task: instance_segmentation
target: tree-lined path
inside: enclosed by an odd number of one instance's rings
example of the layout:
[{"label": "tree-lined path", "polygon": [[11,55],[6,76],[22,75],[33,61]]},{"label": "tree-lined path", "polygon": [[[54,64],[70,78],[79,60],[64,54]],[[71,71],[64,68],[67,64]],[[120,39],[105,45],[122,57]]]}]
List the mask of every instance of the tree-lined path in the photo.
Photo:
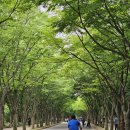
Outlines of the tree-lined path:
[{"label": "tree-lined path", "polygon": [[[31,125],[33,129],[40,128],[59,123],[70,117],[74,113],[79,120],[83,119],[101,127],[106,130],[110,129],[113,130],[114,123],[113,120],[117,119],[119,130],[130,130],[130,5],[130,0],[0,0],[0,81],[0,130],[2,130],[7,127],[12,127],[13,130],[18,130],[20,125],[22,130],[26,130]],[[58,129],[62,128],[65,129],[65,123],[60,126],[55,127]]]}]

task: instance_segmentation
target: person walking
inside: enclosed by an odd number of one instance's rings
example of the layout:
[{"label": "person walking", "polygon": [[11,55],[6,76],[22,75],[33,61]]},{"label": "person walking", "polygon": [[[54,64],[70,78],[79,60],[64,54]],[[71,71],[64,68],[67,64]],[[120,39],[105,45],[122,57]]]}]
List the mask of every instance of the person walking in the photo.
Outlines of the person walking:
[{"label": "person walking", "polygon": [[114,119],[115,130],[118,130],[118,127],[119,121],[117,116],[115,116]]},{"label": "person walking", "polygon": [[83,117],[81,121],[82,123],[83,128],[85,124],[85,119]]},{"label": "person walking", "polygon": [[28,123],[29,128],[31,124],[31,118],[29,117],[27,121]]},{"label": "person walking", "polygon": [[87,124],[86,128],[87,126],[87,128],[91,128],[90,119],[88,119]]},{"label": "person walking", "polygon": [[68,123],[68,130],[82,130],[82,128],[80,122],[77,120],[75,115],[71,115],[71,119]]}]

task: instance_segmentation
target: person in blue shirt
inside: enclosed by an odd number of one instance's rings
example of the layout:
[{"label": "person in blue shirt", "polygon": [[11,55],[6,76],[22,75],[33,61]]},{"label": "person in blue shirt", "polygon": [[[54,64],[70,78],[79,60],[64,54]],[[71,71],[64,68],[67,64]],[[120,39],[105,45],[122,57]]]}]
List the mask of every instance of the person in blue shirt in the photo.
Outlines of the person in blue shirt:
[{"label": "person in blue shirt", "polygon": [[75,115],[73,115],[72,114],[71,119],[68,123],[68,130],[82,130],[82,128],[79,121],[76,119]]}]

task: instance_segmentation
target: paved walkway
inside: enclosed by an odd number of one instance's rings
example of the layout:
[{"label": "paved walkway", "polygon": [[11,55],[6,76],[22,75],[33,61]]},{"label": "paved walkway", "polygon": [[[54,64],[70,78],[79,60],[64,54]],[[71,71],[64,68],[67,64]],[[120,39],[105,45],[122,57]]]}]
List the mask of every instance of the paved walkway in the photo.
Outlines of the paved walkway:
[{"label": "paved walkway", "polygon": [[[23,130],[23,128],[21,127],[17,127],[17,130]],[[13,128],[6,128],[3,130],[13,130]],[[31,127],[28,127],[27,125],[26,130],[31,130]]]},{"label": "paved walkway", "polygon": [[[68,130],[67,125],[67,124],[68,123],[64,122],[60,124],[49,128],[43,129],[41,130]],[[96,130],[96,129],[92,127],[91,129],[85,128],[84,126],[83,130]],[[13,128],[6,128],[3,130],[13,130]],[[28,125],[26,130],[31,130],[31,127],[28,127]],[[18,127],[18,129],[16,130],[22,130],[22,127]],[[36,128],[35,130],[37,130]],[[38,127],[38,129],[39,129],[39,128]]]},{"label": "paved walkway", "polygon": [[[67,125],[67,124],[68,123],[64,122],[60,124],[50,128],[42,129],[45,130],[68,130]],[[97,130],[94,128],[88,129],[84,127],[83,130]]]}]

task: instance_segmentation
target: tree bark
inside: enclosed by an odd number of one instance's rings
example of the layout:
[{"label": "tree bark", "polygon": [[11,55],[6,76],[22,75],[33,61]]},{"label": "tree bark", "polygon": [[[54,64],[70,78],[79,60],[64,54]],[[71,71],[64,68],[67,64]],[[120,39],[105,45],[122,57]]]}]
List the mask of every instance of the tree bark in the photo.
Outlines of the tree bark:
[{"label": "tree bark", "polygon": [[26,121],[27,120],[23,119],[23,130],[26,130]]},{"label": "tree bark", "polygon": [[13,104],[12,108],[13,106],[13,112],[12,110],[13,114],[13,130],[17,130],[17,122],[18,124],[17,117],[17,90],[15,90],[14,93],[13,98],[14,100],[12,106]]},{"label": "tree bark", "polygon": [[0,100],[0,130],[3,130],[3,101]]},{"label": "tree bark", "polygon": [[13,113],[13,130],[17,130],[17,113],[16,108],[14,108]]},{"label": "tree bark", "polygon": [[124,117],[123,110],[122,112],[121,105],[124,105],[118,102],[118,110],[119,122],[119,130],[125,130]]},{"label": "tree bark", "polygon": [[36,116],[36,123],[37,127],[36,125],[37,129],[39,126],[39,114],[37,109]]},{"label": "tree bark", "polygon": [[27,115],[25,112],[23,115],[23,125],[22,123],[23,127],[23,130],[26,130],[26,127]]},{"label": "tree bark", "polygon": [[130,101],[129,99],[128,105],[128,109],[126,115],[126,116],[125,119],[126,117],[125,122],[125,130],[130,130]]},{"label": "tree bark", "polygon": [[35,115],[33,114],[31,121],[32,119],[32,129],[34,129],[35,125]]},{"label": "tree bark", "polygon": [[105,120],[105,130],[108,130],[108,117],[106,115]]},{"label": "tree bark", "polygon": [[113,123],[114,113],[114,101],[112,104],[112,107],[110,119],[110,130],[113,130],[114,122]]}]

